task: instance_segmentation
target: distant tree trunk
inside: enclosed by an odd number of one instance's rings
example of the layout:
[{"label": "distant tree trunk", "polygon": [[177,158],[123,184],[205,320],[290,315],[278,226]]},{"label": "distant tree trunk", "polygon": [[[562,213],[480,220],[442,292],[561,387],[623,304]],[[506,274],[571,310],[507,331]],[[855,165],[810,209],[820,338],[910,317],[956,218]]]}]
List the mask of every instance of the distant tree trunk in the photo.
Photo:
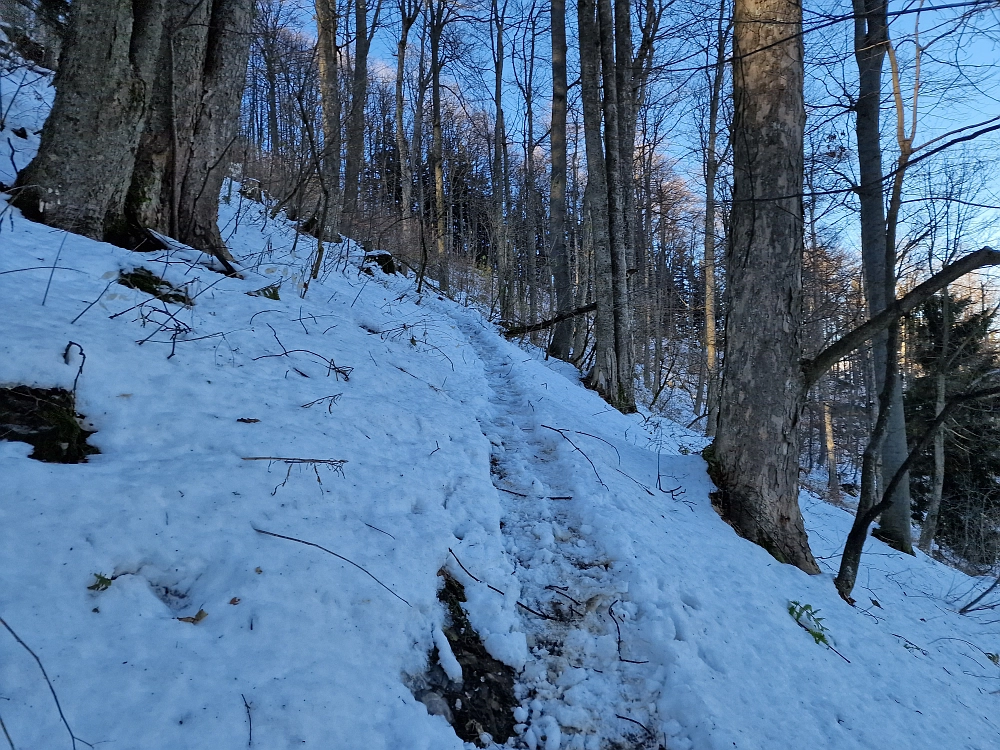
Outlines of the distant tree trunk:
[{"label": "distant tree trunk", "polygon": [[404,89],[405,59],[409,32],[419,15],[420,5],[416,0],[401,0],[399,7],[401,22],[401,30],[397,48],[397,74],[395,86],[395,135],[400,167],[401,195],[401,216],[407,244],[412,244],[412,200],[413,172],[412,157],[409,150],[404,128]]},{"label": "distant tree trunk", "polygon": [[798,424],[803,400],[800,330],[802,296],[803,218],[802,213],[804,104],[801,5],[780,0],[737,0],[734,11],[733,71],[734,87],[734,187],[727,257],[728,314],[726,323],[725,358],[717,438],[709,455],[713,478],[721,490],[720,511],[740,535],[763,546],[777,558],[812,574],[820,571],[810,551],[798,502]]},{"label": "distant tree trunk", "polygon": [[[351,221],[356,212],[359,190],[359,182],[364,153],[365,109],[367,96],[368,74],[368,59],[371,40],[368,21],[368,6],[366,0],[353,0],[355,7],[355,47],[351,102],[346,131],[346,150],[344,170],[344,210]],[[377,26],[378,10],[381,4],[377,1],[372,30]]]},{"label": "distant tree trunk", "polygon": [[70,27],[56,79],[56,95],[51,114],[44,125],[38,156],[18,175],[14,203],[30,218],[93,238],[120,241],[124,203],[146,114],[163,24],[164,0],[76,0],[72,6]]},{"label": "distant tree trunk", "polygon": [[[551,7],[552,77],[552,97],[550,142],[551,148],[550,215],[551,254],[554,261],[556,308],[559,313],[564,313],[573,308],[573,294],[565,235],[566,231],[567,113],[567,78],[566,59],[567,49],[565,25],[565,0],[552,0]],[[568,320],[555,326],[548,354],[568,361],[574,322]]]},{"label": "distant tree trunk", "polygon": [[[934,435],[932,489],[919,539],[918,546],[925,553],[930,554],[932,543],[936,533],[942,499],[945,474],[945,429],[939,429]],[[937,419],[945,408],[947,400],[947,386],[948,366],[950,362],[950,335],[952,323],[950,317],[950,298],[947,286],[942,291],[942,343],[935,375],[935,410],[934,415]]]},{"label": "distant tree trunk", "polygon": [[447,0],[432,0],[429,12],[430,17],[431,79],[432,111],[432,134],[431,157],[433,166],[435,186],[436,238],[439,273],[439,285],[442,291],[449,291],[449,262],[447,250],[447,221],[448,211],[445,201],[443,153],[443,132],[441,118],[441,94],[440,75],[443,64],[440,51],[441,39],[448,16]]},{"label": "distant tree trunk", "polygon": [[504,32],[506,3],[501,7],[498,0],[492,0],[491,12],[493,28],[491,35],[494,39],[493,57],[494,61],[494,102],[495,114],[491,173],[493,243],[498,275],[498,297],[501,320],[511,320],[513,313],[513,272],[508,245],[505,210],[506,185],[507,181],[505,166],[506,141],[503,102],[503,72],[505,59],[504,44]]},{"label": "distant tree trunk", "polygon": [[831,407],[828,400],[824,400],[822,404],[823,422],[823,448],[828,477],[828,496],[830,500],[839,500],[840,494],[840,486],[837,462]]},{"label": "distant tree trunk", "polygon": [[324,143],[323,158],[324,185],[329,194],[329,227],[332,232],[339,232],[343,199],[341,189],[341,117],[342,109],[340,89],[339,48],[337,39],[339,22],[337,0],[314,0],[318,35],[317,44],[320,92],[322,103]]}]

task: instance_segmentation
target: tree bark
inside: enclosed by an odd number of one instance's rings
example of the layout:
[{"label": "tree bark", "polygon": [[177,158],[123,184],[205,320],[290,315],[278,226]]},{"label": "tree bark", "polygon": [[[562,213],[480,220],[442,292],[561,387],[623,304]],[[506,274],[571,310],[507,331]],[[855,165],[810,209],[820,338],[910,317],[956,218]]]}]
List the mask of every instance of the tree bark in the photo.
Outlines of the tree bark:
[{"label": "tree bark", "polygon": [[[859,94],[856,106],[856,134],[861,184],[857,188],[860,206],[863,271],[869,312],[874,318],[895,296],[895,247],[887,232],[887,220],[885,215],[880,124],[881,90],[881,74],[888,47],[887,3],[883,0],[852,0],[855,17],[854,44],[859,76]],[[902,389],[898,383],[893,390],[894,397],[888,430],[882,450],[882,474],[891,476],[907,456],[905,419],[902,400]],[[910,527],[910,499],[908,481],[900,484],[891,509],[882,517],[881,533],[903,551],[911,552]],[[885,333],[875,339],[873,347],[877,391],[883,391],[887,360]]]},{"label": "tree bark", "polygon": [[[550,205],[550,222],[551,252],[554,263],[556,310],[561,314],[569,311],[573,304],[573,296],[566,239],[567,106],[567,78],[566,59],[567,49],[565,23],[565,0],[551,0],[551,28],[553,93],[552,97],[550,142],[551,150]],[[573,326],[572,321],[568,319],[556,324],[548,351],[551,355],[563,360],[569,360]]]},{"label": "tree bark", "polygon": [[401,22],[400,38],[397,44],[397,72],[395,86],[395,133],[400,169],[401,195],[401,215],[406,243],[410,246],[413,242],[412,231],[412,202],[413,170],[412,159],[404,129],[404,88],[405,60],[410,30],[417,19],[420,11],[420,4],[415,0],[400,0],[399,7]]},{"label": "tree bark", "polygon": [[143,130],[163,24],[164,0],[79,0],[73,3],[70,27],[55,82],[56,94],[51,114],[44,125],[38,155],[18,176],[13,203],[32,219],[97,239],[119,240],[125,198],[133,170],[138,143]]},{"label": "tree bark", "polygon": [[337,0],[314,0],[317,26],[317,50],[319,70],[319,84],[322,103],[324,145],[323,156],[324,185],[329,193],[329,228],[334,233],[339,232],[343,198],[341,186],[341,152],[342,146],[341,123],[342,106],[340,92],[340,73],[339,48],[337,39],[339,22]]},{"label": "tree bark", "polygon": [[[346,131],[346,151],[344,169],[344,211],[349,217],[353,217],[358,207],[359,182],[364,152],[365,110],[367,95],[368,73],[368,60],[371,38],[369,31],[367,0],[353,0],[355,5],[355,47],[351,102]],[[373,29],[377,25],[378,9],[381,3],[377,1],[375,19],[372,24]]]},{"label": "tree bark", "polygon": [[[932,489],[918,543],[918,548],[930,555],[931,547],[936,532],[942,499],[945,474],[945,431],[941,429],[934,433]],[[951,330],[949,290],[947,286],[942,289],[942,337],[941,348],[935,374],[935,418],[939,417],[946,405],[947,387],[947,369],[950,357],[950,336]]]},{"label": "tree bark", "polygon": [[725,361],[717,437],[710,455],[713,476],[721,491],[721,512],[739,534],[761,545],[779,559],[812,574],[820,571],[810,551],[798,502],[798,421],[803,403],[800,330],[802,294],[803,218],[802,213],[804,112],[801,5],[780,0],[737,0],[734,11],[733,73],[734,83],[734,189],[727,257],[729,305],[726,328]]}]

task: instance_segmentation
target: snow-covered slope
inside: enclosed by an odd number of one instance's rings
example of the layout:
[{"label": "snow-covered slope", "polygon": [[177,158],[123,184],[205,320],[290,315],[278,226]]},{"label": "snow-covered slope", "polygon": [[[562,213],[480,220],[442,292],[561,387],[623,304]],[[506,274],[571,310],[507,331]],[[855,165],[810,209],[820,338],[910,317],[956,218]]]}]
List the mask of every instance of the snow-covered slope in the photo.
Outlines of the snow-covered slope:
[{"label": "snow-covered slope", "polygon": [[[297,275],[313,245],[233,192],[220,222],[246,279],[225,278],[205,268],[190,250],[137,254],[31,223],[9,209],[0,232],[0,386],[72,387],[79,371],[77,403],[101,452],[82,464],[38,463],[25,443],[0,441],[0,616],[11,630],[0,628],[0,718],[17,749],[67,747],[84,744],[126,748],[462,748],[451,726],[417,699],[435,646],[448,672],[447,610],[438,598],[442,568],[466,587],[466,613],[490,653],[518,671],[515,748],[633,747],[707,750],[797,748],[993,748],[1000,744],[998,626],[956,614],[954,604],[975,582],[927,558],[902,556],[872,539],[859,579],[858,609],[837,598],[831,578],[851,517],[803,494],[811,539],[827,574],[809,577],[740,538],[713,512],[698,437],[665,420],[617,414],[579,384],[574,370],[504,341],[481,315],[430,292],[417,296],[412,280],[359,272],[357,247],[334,248],[326,273],[300,300]],[[165,303],[114,281],[139,265],[188,290],[194,306]],[[833,650],[815,641],[788,613],[790,601],[818,609]],[[280,301],[248,294],[280,281]],[[38,657],[59,700],[65,725],[37,661]]]}]

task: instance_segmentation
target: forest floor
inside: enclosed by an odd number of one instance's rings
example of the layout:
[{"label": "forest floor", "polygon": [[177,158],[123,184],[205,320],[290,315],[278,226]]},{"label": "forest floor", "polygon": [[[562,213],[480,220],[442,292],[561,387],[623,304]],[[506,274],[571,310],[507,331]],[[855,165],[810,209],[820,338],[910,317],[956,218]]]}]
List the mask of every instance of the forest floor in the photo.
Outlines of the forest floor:
[{"label": "forest floor", "polygon": [[[839,598],[831,581],[852,516],[804,492],[802,510],[823,574],[809,577],[736,536],[712,509],[699,436],[660,414],[621,415],[583,387],[574,368],[504,340],[480,312],[365,263],[356,244],[335,245],[320,279],[300,298],[301,272],[315,244],[242,196],[233,188],[219,222],[245,278],[220,277],[202,255],[183,248],[137,254],[30,222],[0,203],[0,390],[20,386],[47,420],[52,387],[73,393],[95,452],[83,463],[41,463],[26,442],[0,442],[0,719],[11,747],[228,748],[324,747],[353,750],[465,748],[463,737],[489,726],[482,701],[513,715],[509,747],[704,750],[800,748],[994,748],[1000,744],[1000,615],[988,610],[962,617],[956,610],[984,584],[925,556],[904,556],[872,538],[866,549],[853,608]],[[43,82],[17,87],[5,79],[0,102],[8,116],[0,141],[20,167],[31,156],[47,95]],[[146,268],[192,302],[170,301],[117,282],[138,268]],[[501,685],[513,674],[513,694],[482,696],[469,677],[487,663],[481,652],[498,661],[480,679]],[[85,436],[59,434],[55,450]],[[461,583],[465,601],[441,595]]]}]

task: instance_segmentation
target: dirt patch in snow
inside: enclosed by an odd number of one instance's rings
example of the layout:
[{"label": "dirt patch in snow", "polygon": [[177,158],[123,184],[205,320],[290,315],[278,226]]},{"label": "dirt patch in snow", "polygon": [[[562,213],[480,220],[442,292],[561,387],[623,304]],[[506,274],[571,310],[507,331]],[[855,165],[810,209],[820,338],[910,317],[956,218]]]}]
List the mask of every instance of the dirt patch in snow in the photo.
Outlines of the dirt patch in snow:
[{"label": "dirt patch in snow", "polygon": [[430,714],[445,716],[460,739],[486,748],[490,739],[501,746],[513,735],[515,722],[513,710],[518,704],[514,691],[514,670],[491,656],[486,650],[477,632],[473,629],[461,604],[466,598],[463,585],[442,569],[439,573],[444,582],[437,596],[447,609],[449,616],[443,631],[451,651],[461,668],[463,678],[460,682],[449,678],[441,664],[442,658],[436,645],[431,651],[428,672],[412,681],[411,687],[416,698],[424,703]]},{"label": "dirt patch in snow", "polygon": [[58,463],[84,463],[88,455],[99,453],[99,449],[87,443],[87,439],[94,431],[87,431],[80,422],[84,417],[75,411],[75,398],[72,392],[60,388],[44,389],[20,385],[8,388],[0,388],[0,440],[25,442],[35,447],[29,457],[40,461]]}]

